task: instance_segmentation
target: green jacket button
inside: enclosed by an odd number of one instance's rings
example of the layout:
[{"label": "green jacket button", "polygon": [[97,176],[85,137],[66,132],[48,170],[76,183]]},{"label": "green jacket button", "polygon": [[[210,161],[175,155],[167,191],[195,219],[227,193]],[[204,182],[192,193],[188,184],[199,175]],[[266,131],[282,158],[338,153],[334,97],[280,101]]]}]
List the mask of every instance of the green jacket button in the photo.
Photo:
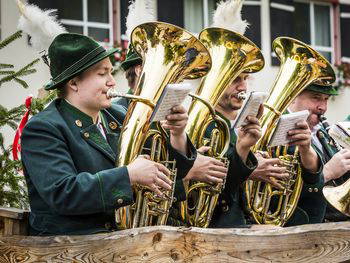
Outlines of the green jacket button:
[{"label": "green jacket button", "polygon": [[123,199],[118,199],[117,202],[119,205],[123,204]]},{"label": "green jacket button", "polygon": [[314,188],[314,192],[318,192],[318,188]]},{"label": "green jacket button", "polygon": [[84,135],[85,138],[89,138],[89,136],[90,136],[88,132],[85,132]]},{"label": "green jacket button", "polygon": [[313,189],[312,188],[308,188],[309,193],[310,192],[313,192]]}]

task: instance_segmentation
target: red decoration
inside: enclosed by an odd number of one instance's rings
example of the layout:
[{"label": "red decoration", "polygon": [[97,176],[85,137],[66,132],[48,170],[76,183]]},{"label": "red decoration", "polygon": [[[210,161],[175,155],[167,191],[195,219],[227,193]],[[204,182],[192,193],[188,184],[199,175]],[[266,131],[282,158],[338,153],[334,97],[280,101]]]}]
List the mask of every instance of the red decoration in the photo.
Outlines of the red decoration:
[{"label": "red decoration", "polygon": [[28,120],[31,109],[32,97],[34,96],[28,96],[25,101],[25,105],[27,109],[16,131],[13,143],[12,150],[13,158],[14,160],[18,160],[18,152],[22,151],[21,150],[20,140],[23,128],[24,128]]}]

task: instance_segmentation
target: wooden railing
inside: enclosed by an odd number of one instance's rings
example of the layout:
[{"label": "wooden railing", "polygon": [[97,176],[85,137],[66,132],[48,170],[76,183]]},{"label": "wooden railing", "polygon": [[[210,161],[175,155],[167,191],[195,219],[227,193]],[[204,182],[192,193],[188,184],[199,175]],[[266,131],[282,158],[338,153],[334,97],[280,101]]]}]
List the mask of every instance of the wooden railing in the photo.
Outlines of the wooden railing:
[{"label": "wooden railing", "polygon": [[27,235],[28,219],[29,211],[14,208],[10,208],[0,207],[0,235],[6,236],[15,235]]},{"label": "wooden railing", "polygon": [[78,236],[36,237],[22,236],[0,236],[0,262],[148,262],[280,262],[345,262],[350,260],[350,222],[342,222],[340,223],[327,223],[283,228],[263,226],[248,228],[220,229],[178,228],[167,226],[138,228],[105,234]]}]

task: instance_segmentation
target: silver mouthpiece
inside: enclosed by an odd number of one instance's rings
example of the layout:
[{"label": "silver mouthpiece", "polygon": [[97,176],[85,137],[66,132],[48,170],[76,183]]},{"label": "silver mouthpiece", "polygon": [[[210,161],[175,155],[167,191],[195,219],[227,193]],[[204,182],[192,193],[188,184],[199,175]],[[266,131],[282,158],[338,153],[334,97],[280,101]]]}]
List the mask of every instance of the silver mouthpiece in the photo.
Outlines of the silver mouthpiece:
[{"label": "silver mouthpiece", "polygon": [[243,101],[244,100],[248,97],[247,96],[246,92],[242,91],[238,93],[236,97],[238,99]]},{"label": "silver mouthpiece", "polygon": [[125,95],[121,92],[118,92],[113,89],[109,89],[107,92],[107,94],[106,94],[108,98],[111,98],[122,97]]}]

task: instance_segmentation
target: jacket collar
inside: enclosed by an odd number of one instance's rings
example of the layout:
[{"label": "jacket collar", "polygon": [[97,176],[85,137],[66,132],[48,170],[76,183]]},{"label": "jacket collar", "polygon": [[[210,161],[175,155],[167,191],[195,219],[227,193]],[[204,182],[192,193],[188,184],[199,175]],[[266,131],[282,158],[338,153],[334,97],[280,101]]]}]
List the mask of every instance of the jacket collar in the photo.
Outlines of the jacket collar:
[{"label": "jacket collar", "polygon": [[[71,127],[78,130],[82,138],[93,147],[101,152],[114,162],[115,162],[116,158],[116,149],[119,136],[116,134],[111,133],[110,128],[105,126],[106,132],[107,141],[103,136],[91,117],[78,109],[63,99],[58,99],[57,103],[62,114],[69,127]],[[105,111],[101,111],[100,117],[103,124],[104,112]],[[110,146],[113,145],[113,147]]]}]

